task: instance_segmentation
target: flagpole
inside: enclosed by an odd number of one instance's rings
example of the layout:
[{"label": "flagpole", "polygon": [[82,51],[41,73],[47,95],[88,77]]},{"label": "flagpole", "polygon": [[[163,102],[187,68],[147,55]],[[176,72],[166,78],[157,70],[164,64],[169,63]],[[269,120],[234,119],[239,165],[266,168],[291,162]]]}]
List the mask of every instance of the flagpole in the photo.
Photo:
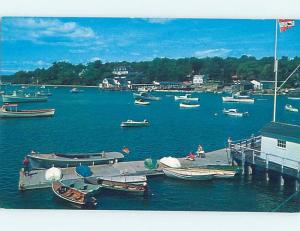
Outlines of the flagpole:
[{"label": "flagpole", "polygon": [[278,30],[278,21],[276,18],[276,25],[275,38],[274,55],[274,64],[275,80],[274,97],[274,99],[273,122],[276,122],[276,113],[277,97],[277,84],[278,72],[278,68],[277,51],[277,46]]}]

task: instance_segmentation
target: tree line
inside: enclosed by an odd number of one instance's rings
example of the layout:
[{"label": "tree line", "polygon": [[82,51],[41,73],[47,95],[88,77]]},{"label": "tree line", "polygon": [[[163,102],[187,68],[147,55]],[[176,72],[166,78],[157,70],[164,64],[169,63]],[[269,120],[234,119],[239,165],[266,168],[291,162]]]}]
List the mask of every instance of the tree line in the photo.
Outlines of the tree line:
[{"label": "tree line", "polygon": [[[244,55],[239,58],[231,57],[224,58],[218,57],[196,58],[195,57],[174,59],[166,58],[156,58],[151,61],[127,62],[112,62],[104,63],[99,60],[85,64],[73,64],[65,61],[55,62],[48,68],[38,68],[32,71],[19,71],[10,76],[2,76],[2,81],[8,81],[12,83],[29,84],[38,82],[40,84],[75,85],[98,85],[105,78],[113,77],[112,71],[121,66],[126,67],[129,72],[128,79],[135,83],[150,83],[154,81],[165,81],[180,82],[190,80],[190,77],[195,74],[206,74],[210,80],[217,81],[226,84],[232,82],[232,76],[236,75],[243,80],[267,80],[272,81],[274,78],[274,62],[273,57],[266,57],[258,59],[254,57]],[[300,63],[300,57],[295,57],[291,59],[287,57],[282,57],[279,61],[279,67],[278,76],[279,80],[284,80]],[[298,71],[287,85],[294,86],[300,83],[300,75]]]}]

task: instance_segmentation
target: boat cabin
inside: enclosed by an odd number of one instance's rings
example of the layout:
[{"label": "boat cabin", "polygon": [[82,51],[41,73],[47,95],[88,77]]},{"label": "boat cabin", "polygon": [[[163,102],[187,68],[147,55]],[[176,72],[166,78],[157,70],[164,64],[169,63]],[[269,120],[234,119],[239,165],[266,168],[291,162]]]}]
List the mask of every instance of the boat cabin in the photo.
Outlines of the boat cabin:
[{"label": "boat cabin", "polygon": [[276,122],[271,122],[261,129],[261,158],[266,159],[273,162],[290,168],[297,169],[299,168],[300,156],[300,126],[296,125],[289,124]]}]

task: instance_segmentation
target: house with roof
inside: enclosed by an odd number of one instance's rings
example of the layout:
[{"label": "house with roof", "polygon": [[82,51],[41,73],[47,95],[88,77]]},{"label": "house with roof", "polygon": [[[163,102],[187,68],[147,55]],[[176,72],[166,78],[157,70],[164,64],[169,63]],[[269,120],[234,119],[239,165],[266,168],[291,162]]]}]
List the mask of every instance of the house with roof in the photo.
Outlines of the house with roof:
[{"label": "house with roof", "polygon": [[101,86],[103,87],[101,88],[114,88],[115,86],[115,82],[113,78],[105,78],[102,82]]},{"label": "house with roof", "polygon": [[263,84],[260,82],[256,80],[253,80],[249,82],[253,85],[253,89],[256,90],[262,90]]},{"label": "house with roof", "polygon": [[300,165],[299,167],[300,161],[300,126],[292,124],[283,123],[277,122],[271,122],[263,127],[261,130],[261,155],[260,157],[271,162],[290,168],[295,169],[299,172]]}]

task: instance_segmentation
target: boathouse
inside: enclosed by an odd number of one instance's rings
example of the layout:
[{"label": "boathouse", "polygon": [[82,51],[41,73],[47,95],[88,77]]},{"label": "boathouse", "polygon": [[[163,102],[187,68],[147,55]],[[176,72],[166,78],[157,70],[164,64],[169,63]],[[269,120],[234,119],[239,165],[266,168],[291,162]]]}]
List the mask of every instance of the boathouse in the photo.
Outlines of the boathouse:
[{"label": "boathouse", "polygon": [[266,159],[274,163],[290,168],[294,169],[299,170],[300,154],[300,126],[296,125],[289,124],[276,122],[271,122],[261,129],[261,158]]}]

